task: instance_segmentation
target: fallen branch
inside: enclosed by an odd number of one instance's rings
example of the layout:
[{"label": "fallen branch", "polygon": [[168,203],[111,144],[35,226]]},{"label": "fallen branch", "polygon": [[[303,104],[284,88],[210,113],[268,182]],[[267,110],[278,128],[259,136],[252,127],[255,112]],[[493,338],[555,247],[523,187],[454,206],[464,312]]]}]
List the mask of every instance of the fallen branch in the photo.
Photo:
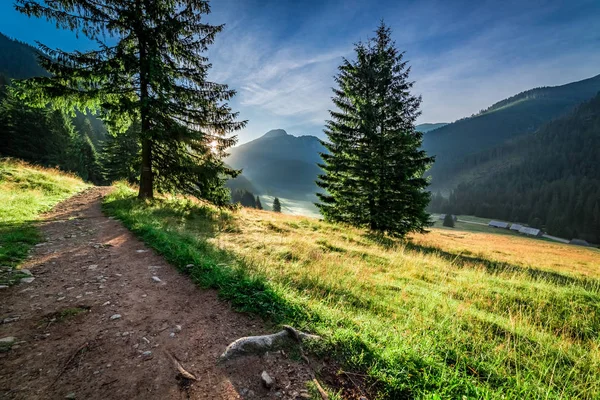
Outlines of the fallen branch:
[{"label": "fallen branch", "polygon": [[249,355],[263,354],[269,351],[275,351],[280,350],[294,343],[300,343],[304,340],[320,340],[319,336],[308,334],[297,330],[286,325],[283,330],[274,334],[257,336],[243,337],[231,343],[220,357],[220,361],[226,361],[240,356]]},{"label": "fallen branch", "polygon": [[183,367],[179,360],[173,355],[169,352],[165,351],[168,356],[170,357],[179,373],[181,376],[189,380],[198,381],[198,378],[194,375],[183,368]]},{"label": "fallen branch", "polygon": [[329,399],[328,395],[319,383],[317,379],[315,378],[313,378],[313,382],[320,394],[323,400],[327,400]]}]

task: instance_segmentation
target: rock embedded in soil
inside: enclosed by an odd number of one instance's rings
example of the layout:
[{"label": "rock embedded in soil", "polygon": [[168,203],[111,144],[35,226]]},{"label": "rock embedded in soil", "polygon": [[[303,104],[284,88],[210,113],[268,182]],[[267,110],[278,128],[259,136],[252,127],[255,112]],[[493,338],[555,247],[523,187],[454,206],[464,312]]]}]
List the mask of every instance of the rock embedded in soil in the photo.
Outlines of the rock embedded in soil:
[{"label": "rock embedded in soil", "polygon": [[111,320],[116,320],[121,318],[121,315],[119,314],[115,314],[111,316],[110,319]]},{"label": "rock embedded in soil", "polygon": [[261,375],[261,381],[263,385],[264,386],[269,389],[273,386],[274,382],[273,378],[265,371],[263,371]]},{"label": "rock embedded in soil", "polygon": [[28,283],[28,284],[33,282],[36,279],[33,277],[28,277],[26,278],[22,278],[20,281],[23,283]]},{"label": "rock embedded in soil", "polygon": [[152,280],[157,283],[163,282],[162,281],[159,277],[155,276],[152,276]]}]

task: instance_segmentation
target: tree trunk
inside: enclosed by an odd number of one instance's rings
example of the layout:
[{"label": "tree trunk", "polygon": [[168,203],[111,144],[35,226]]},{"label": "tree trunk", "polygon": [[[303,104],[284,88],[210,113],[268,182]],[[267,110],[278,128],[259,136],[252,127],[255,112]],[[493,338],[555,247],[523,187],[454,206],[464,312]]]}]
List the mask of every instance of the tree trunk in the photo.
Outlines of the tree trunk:
[{"label": "tree trunk", "polygon": [[149,198],[153,198],[153,183],[152,160],[152,142],[148,139],[143,139],[142,144],[142,161],[140,183],[138,198],[143,199]]},{"label": "tree trunk", "polygon": [[[153,182],[152,159],[152,142],[150,138],[151,125],[148,119],[149,89],[149,76],[148,57],[144,32],[140,25],[137,34],[139,42],[140,90],[140,112],[141,126],[142,148],[142,162],[140,174],[140,184],[138,198],[143,199],[153,198]],[[141,4],[138,0],[138,9],[141,10]]]}]

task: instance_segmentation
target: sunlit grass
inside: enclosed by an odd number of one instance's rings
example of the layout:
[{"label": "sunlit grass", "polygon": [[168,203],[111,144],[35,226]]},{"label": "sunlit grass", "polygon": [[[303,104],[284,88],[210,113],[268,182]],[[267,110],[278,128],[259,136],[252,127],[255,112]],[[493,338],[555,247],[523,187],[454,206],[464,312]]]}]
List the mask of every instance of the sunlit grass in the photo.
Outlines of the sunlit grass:
[{"label": "sunlit grass", "polygon": [[[31,224],[38,218],[39,214],[48,210],[56,204],[88,186],[80,179],[73,175],[64,173],[57,170],[38,167],[19,161],[4,159],[0,159],[0,266],[12,268],[18,265],[26,256],[30,248],[39,241],[38,230]],[[0,284],[7,284],[7,275],[3,273],[0,279]]]},{"label": "sunlit grass", "polygon": [[214,287],[237,308],[267,317],[275,323],[292,324],[325,336],[327,345],[322,350],[339,358],[346,369],[367,373],[381,398],[571,398],[592,399],[600,397],[600,268],[598,251],[503,235],[435,230],[426,235],[416,235],[406,242],[372,236],[361,230],[305,218],[247,209],[232,213],[216,210],[209,206],[182,200],[157,200],[151,203],[138,202],[131,191],[121,186],[105,202],[106,211],[120,219],[147,242],[202,285]]}]

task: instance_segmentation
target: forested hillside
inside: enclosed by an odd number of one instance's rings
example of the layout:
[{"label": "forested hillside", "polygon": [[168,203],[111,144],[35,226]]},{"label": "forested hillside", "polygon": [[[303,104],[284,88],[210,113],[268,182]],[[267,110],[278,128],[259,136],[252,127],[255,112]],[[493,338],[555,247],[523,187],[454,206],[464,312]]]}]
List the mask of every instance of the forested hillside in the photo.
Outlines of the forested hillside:
[{"label": "forested hillside", "polygon": [[11,79],[21,79],[49,75],[38,63],[37,57],[41,53],[33,47],[0,34],[0,155],[21,159],[43,166],[58,167],[63,170],[76,173],[85,180],[98,184],[106,182],[100,160],[103,141],[106,137],[106,130],[102,122],[93,116],[77,113],[74,118],[62,111],[56,111],[49,107],[43,108],[31,108],[11,94],[8,88]]},{"label": "forested hillside", "polygon": [[521,135],[535,132],[543,124],[567,113],[580,103],[589,100],[600,91],[600,75],[588,79],[561,86],[539,88],[526,91],[499,102],[471,117],[462,119],[431,132],[424,136],[423,148],[431,155],[436,155],[436,162],[430,171],[433,189],[450,189],[461,182],[469,180],[472,174],[477,174],[476,168],[470,171],[468,157],[503,144]]},{"label": "forested hillside", "polygon": [[532,226],[545,229],[550,234],[568,238],[579,238],[600,244],[600,94],[581,105],[568,115],[545,125],[535,133],[493,150],[481,154],[476,161],[480,163],[497,164],[496,172],[474,182],[461,184],[452,194],[447,205],[437,196],[431,204],[433,211],[444,211],[527,223]]},{"label": "forested hillside", "polygon": [[[0,75],[4,76],[5,80],[9,78],[16,79],[21,79],[48,74],[37,62],[37,50],[33,47],[29,45],[9,38],[0,32]],[[0,85],[2,85],[2,81],[0,78]]]}]

